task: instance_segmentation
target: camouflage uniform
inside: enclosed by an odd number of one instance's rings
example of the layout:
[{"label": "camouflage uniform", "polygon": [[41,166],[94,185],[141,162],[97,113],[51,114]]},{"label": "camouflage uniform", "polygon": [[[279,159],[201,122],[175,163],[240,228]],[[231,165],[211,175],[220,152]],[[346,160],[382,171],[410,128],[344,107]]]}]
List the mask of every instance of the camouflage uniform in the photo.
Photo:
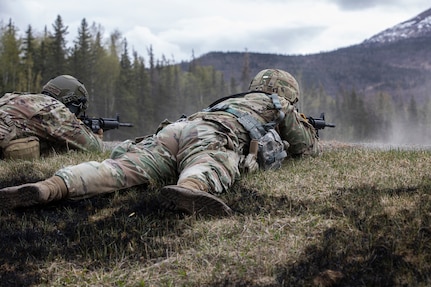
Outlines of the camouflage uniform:
[{"label": "camouflage uniform", "polygon": [[[100,162],[88,162],[63,168],[54,174],[64,179],[69,192],[68,196],[74,198],[87,197],[143,184],[172,184],[217,194],[227,190],[240,175],[240,157],[248,153],[248,147],[251,137],[233,114],[222,111],[215,112],[199,112],[162,128],[156,134],[147,137],[137,143],[129,140],[122,143],[113,150],[110,158]],[[290,102],[282,97],[278,97],[286,116],[278,126],[281,138],[289,143],[288,153],[293,156],[298,155],[317,155],[319,151],[318,142],[315,130],[296,110]],[[255,92],[239,98],[231,98],[223,101],[232,109],[251,115],[261,122],[266,123],[276,120],[279,113],[272,101],[268,96],[260,92]]]},{"label": "camouflage uniform", "polygon": [[5,147],[10,140],[32,136],[38,137],[40,142],[41,152],[50,151],[54,148],[57,151],[73,149],[85,151],[101,151],[103,148],[103,142],[75,116],[65,105],[55,98],[41,94],[6,93],[0,100],[0,147]]}]

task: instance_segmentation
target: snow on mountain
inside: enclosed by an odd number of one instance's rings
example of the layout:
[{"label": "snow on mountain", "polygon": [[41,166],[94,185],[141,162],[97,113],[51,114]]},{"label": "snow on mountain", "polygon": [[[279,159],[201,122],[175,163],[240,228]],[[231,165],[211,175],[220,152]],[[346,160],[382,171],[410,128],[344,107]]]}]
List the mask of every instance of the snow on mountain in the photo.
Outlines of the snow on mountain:
[{"label": "snow on mountain", "polygon": [[364,41],[363,44],[380,44],[393,42],[398,41],[403,39],[420,37],[427,36],[431,36],[431,9],[428,9],[417,16],[411,19],[396,25],[391,28],[387,29],[380,33]]}]

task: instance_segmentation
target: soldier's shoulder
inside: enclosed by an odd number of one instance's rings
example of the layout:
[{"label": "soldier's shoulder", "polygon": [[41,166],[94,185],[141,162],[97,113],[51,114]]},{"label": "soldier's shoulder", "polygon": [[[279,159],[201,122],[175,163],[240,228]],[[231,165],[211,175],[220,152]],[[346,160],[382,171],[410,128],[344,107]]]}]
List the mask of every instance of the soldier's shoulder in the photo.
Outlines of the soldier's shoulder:
[{"label": "soldier's shoulder", "polygon": [[22,93],[20,96],[21,99],[34,102],[44,102],[61,103],[56,99],[54,98],[44,94],[36,93]]},{"label": "soldier's shoulder", "polygon": [[38,110],[48,106],[53,107],[58,107],[63,106],[61,102],[54,98],[43,94],[29,93],[12,93],[3,100],[7,102],[12,105],[18,104],[22,108],[26,107],[32,110]]},{"label": "soldier's shoulder", "polygon": [[19,92],[15,91],[13,92],[3,94],[5,95],[1,98],[24,98],[22,99],[29,98],[43,98],[48,97],[45,95],[36,93],[24,92]]}]

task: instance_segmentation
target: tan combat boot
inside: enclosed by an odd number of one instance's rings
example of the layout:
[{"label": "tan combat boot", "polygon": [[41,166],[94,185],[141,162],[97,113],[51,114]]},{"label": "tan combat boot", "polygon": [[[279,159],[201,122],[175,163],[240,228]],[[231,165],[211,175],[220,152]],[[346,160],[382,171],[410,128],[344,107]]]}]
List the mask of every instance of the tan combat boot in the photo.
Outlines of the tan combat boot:
[{"label": "tan combat boot", "polygon": [[12,209],[18,207],[30,206],[40,204],[44,204],[64,198],[67,196],[68,192],[66,185],[62,178],[57,176],[54,176],[43,181],[0,189],[0,208],[7,208]]},{"label": "tan combat boot", "polygon": [[161,188],[161,194],[165,202],[161,203],[168,208],[186,212],[190,214],[199,213],[197,214],[222,215],[232,215],[232,211],[230,207],[225,204],[222,200],[206,192],[194,189],[184,187],[176,185],[171,185]]}]

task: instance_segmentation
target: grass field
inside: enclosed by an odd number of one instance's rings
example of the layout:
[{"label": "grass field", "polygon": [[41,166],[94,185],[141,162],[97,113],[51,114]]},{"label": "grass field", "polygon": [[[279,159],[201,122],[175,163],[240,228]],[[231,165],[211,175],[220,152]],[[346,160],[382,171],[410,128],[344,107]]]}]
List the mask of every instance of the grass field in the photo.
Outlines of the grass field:
[{"label": "grass field", "polygon": [[[337,144],[326,146],[323,156],[286,161],[281,170],[264,172],[246,176],[235,184],[231,191],[221,197],[236,212],[232,217],[222,218],[181,214],[162,209],[156,190],[146,190],[139,187],[79,201],[67,200],[46,206],[0,211],[0,285],[5,286],[431,286],[431,151],[427,149],[374,148]],[[61,166],[88,160],[102,160],[107,154],[91,154],[73,153],[42,159],[36,162],[0,162],[1,187],[40,180],[50,176]]]}]

